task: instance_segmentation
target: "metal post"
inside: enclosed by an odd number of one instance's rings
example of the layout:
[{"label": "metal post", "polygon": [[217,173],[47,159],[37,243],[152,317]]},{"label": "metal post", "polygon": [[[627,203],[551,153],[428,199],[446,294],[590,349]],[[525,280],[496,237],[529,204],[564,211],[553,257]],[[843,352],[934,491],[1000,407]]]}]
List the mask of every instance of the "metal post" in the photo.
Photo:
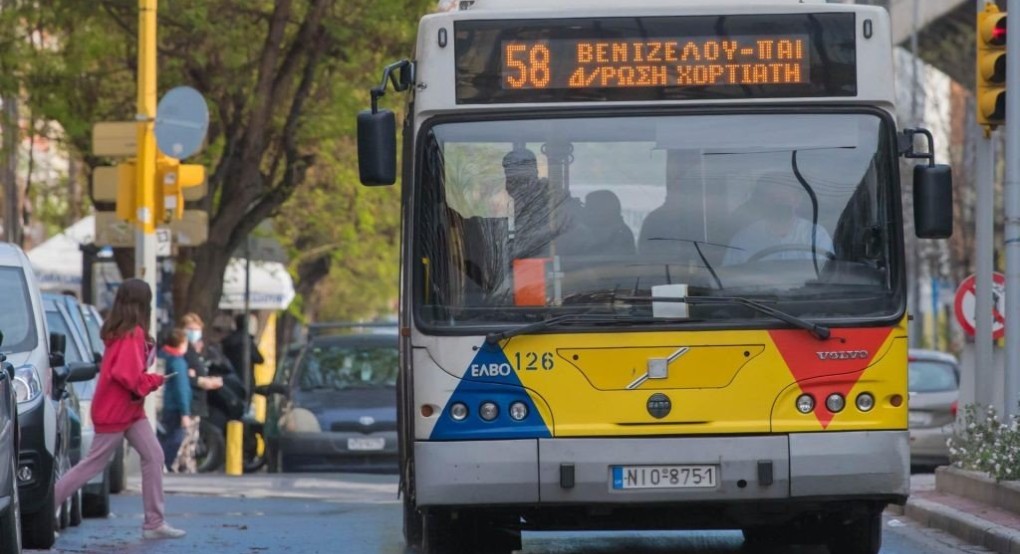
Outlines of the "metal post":
[{"label": "metal post", "polygon": [[[907,267],[908,291],[908,310],[914,317],[908,324],[908,341],[911,347],[920,347],[924,326],[924,322],[920,308],[922,304],[920,285],[921,270],[920,243],[912,231],[912,223],[906,238],[907,257],[908,261]],[[920,84],[920,60],[918,54],[918,40],[919,0],[913,0],[913,15],[911,41],[912,71],[911,100],[911,121],[914,126],[921,127]],[[911,189],[904,191],[905,207],[909,218],[913,208],[912,184]]]},{"label": "metal post", "polygon": [[135,277],[142,279],[149,285],[153,293],[153,301],[150,320],[151,333],[156,334],[156,313],[157,269],[155,226],[156,149],[154,127],[157,105],[157,45],[156,41],[157,21],[157,0],[139,0],[138,92],[137,97],[138,145],[136,186],[137,220],[135,258]]},{"label": "metal post", "polygon": [[249,322],[250,314],[251,263],[251,238],[250,235],[246,238],[245,247],[245,281],[244,304],[244,319],[242,327],[242,368],[240,368],[243,373],[244,383],[248,396],[247,401],[251,397],[250,392],[253,386],[253,371],[251,361],[251,346]]},{"label": "metal post", "polygon": [[[1007,64],[1006,101],[1006,144],[1005,151],[1006,173],[1004,186],[1005,204],[1006,301],[1006,376],[1005,383],[1006,411],[1010,414],[1017,413],[1017,386],[1020,381],[1020,64]],[[1010,32],[1007,42],[1007,59],[1020,60],[1020,32]],[[1020,0],[1008,0],[1007,12],[1020,13]]]},{"label": "metal post", "polygon": [[[994,397],[993,320],[993,302],[992,291],[994,263],[994,142],[980,127],[976,134],[975,172],[976,198],[975,228],[976,262],[975,359],[973,381],[974,402],[984,407],[998,403]],[[978,1],[979,9],[983,9],[983,1]]]}]

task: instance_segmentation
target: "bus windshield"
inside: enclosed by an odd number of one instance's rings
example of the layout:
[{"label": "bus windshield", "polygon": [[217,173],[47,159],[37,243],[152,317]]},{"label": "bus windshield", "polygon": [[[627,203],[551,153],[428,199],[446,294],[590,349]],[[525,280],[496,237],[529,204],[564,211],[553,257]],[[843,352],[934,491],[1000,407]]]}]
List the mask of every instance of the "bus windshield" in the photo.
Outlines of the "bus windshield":
[{"label": "bus windshield", "polygon": [[[745,114],[638,117],[577,117],[441,123],[425,130],[415,221],[417,312],[423,323],[434,326],[480,326],[528,322],[573,312],[605,311],[614,315],[653,316],[653,302],[637,302],[680,284],[688,296],[737,296],[765,303],[799,317],[836,321],[895,317],[903,305],[898,293],[896,169],[892,133],[882,118],[870,113],[784,114]],[[735,303],[692,307],[686,316],[695,322],[775,321]]]}]

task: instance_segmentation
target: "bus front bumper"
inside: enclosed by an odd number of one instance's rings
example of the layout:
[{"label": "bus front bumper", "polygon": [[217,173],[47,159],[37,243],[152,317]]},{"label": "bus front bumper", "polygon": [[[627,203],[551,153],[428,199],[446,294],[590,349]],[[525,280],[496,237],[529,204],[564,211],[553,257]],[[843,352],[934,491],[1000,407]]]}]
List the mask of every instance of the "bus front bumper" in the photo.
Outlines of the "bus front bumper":
[{"label": "bus front bumper", "polygon": [[[422,442],[415,443],[415,490],[417,506],[623,504],[709,502],[722,503],[782,500],[809,500],[866,499],[903,503],[909,492],[909,440],[907,431],[885,431],[877,432],[837,432],[758,436],[663,438],[561,438],[494,441]],[[717,485],[711,488],[614,489],[613,467],[670,466],[679,465],[718,467]]]}]

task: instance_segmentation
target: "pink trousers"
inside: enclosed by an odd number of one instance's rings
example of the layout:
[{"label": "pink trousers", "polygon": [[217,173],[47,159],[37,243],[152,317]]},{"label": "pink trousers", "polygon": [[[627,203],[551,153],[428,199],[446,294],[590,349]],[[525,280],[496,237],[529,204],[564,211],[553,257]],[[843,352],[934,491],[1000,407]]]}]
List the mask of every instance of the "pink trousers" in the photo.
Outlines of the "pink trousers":
[{"label": "pink trousers", "polygon": [[164,494],[162,484],[162,475],[164,463],[164,453],[147,419],[140,419],[124,432],[114,433],[96,433],[87,456],[63,476],[55,485],[55,505],[59,506],[76,491],[85,485],[90,479],[104,471],[109,461],[124,438],[140,454],[142,474],[142,491],[144,510],[144,529],[156,529],[164,523]]}]

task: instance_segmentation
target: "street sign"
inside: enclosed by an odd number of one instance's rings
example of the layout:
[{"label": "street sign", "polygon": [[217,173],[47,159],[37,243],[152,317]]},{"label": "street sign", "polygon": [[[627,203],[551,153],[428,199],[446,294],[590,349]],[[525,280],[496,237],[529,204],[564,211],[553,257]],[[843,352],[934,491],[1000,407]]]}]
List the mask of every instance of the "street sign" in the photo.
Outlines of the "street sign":
[{"label": "street sign", "polygon": [[203,210],[185,210],[182,219],[173,221],[169,224],[169,228],[173,231],[178,244],[183,247],[196,246],[203,244],[207,241],[209,228],[208,213]]},{"label": "street sign", "polygon": [[[975,293],[976,287],[976,277],[972,275],[963,281],[956,292],[954,306],[957,319],[964,331],[971,336],[976,335],[976,297]],[[1005,292],[1005,276],[1000,273],[994,273],[993,293],[993,339],[997,340],[1002,338],[1005,334],[1005,315],[1006,311]]]},{"label": "street sign", "polygon": [[102,166],[104,167],[96,167],[93,172],[92,181],[93,188],[92,190],[95,202],[116,202],[118,199],[118,179],[119,171],[118,167]]},{"label": "street sign", "polygon": [[134,225],[120,218],[113,212],[100,211],[96,213],[95,220],[95,241],[97,245],[115,247],[113,248],[135,246],[135,229]]},{"label": "street sign", "polygon": [[205,140],[209,123],[209,114],[207,105],[202,95],[192,87],[178,87],[169,91],[159,102],[155,124],[155,133],[159,150],[171,158],[182,159],[192,156],[200,150]]},{"label": "street sign", "polygon": [[171,229],[160,227],[155,230],[156,240],[156,253],[157,257],[168,257],[172,255],[173,234]]},{"label": "street sign", "polygon": [[138,122],[126,121],[124,122],[102,122],[94,124],[92,135],[93,154],[97,156],[112,157],[135,156],[137,152]]}]

